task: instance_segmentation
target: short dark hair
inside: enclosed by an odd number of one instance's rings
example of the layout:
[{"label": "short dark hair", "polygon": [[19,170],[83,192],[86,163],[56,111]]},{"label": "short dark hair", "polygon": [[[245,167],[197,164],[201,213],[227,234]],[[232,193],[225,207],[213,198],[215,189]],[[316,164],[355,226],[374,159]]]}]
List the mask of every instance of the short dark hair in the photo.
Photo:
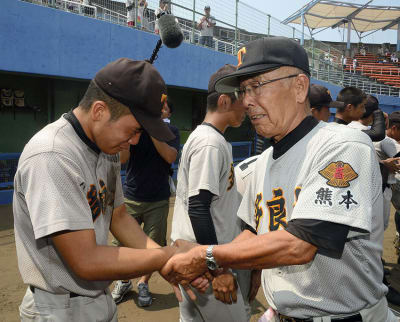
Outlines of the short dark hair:
[{"label": "short dark hair", "polygon": [[367,95],[367,101],[365,106],[365,110],[366,110],[362,118],[366,118],[370,116],[374,111],[379,109],[379,102],[377,98],[375,96],[371,95]]},{"label": "short dark hair", "polygon": [[215,112],[217,110],[218,104],[218,100],[221,95],[226,95],[230,97],[232,104],[236,102],[236,98],[235,94],[231,93],[222,93],[212,92],[214,93],[210,93],[207,97],[207,111],[211,112]]},{"label": "short dark hair", "polygon": [[363,102],[367,97],[365,93],[361,90],[355,87],[353,87],[349,86],[342,89],[339,93],[336,100],[344,103],[344,106],[339,108],[338,106],[337,110],[340,112],[343,112],[348,104],[350,104],[356,106]]},{"label": "short dark hair", "polygon": [[88,112],[95,101],[102,101],[106,103],[109,109],[110,113],[110,121],[115,121],[120,118],[120,117],[131,113],[128,107],[108,95],[100,88],[96,84],[94,80],[91,80],[86,92],[80,102],[79,105],[84,111]]},{"label": "short dark hair", "polygon": [[171,114],[172,114],[174,109],[174,105],[171,99],[168,97],[167,100],[167,104],[169,108]]}]

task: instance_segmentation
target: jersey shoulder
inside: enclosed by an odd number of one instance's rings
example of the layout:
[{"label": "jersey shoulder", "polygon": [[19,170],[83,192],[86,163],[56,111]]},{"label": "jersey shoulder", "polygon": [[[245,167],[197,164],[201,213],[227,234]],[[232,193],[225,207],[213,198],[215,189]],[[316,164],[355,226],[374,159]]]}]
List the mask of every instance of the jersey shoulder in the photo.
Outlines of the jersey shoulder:
[{"label": "jersey shoulder", "polygon": [[199,125],[189,136],[187,141],[185,145],[193,146],[197,149],[207,146],[213,146],[217,148],[221,148],[230,145],[225,139],[222,134],[217,132],[218,131],[210,126],[204,125]]},{"label": "jersey shoulder", "polygon": [[78,137],[69,122],[62,116],[61,118],[45,127],[34,135],[25,146],[20,158],[20,163],[32,157],[41,153],[59,153],[71,158],[75,154],[73,146],[77,143],[73,142]]},{"label": "jersey shoulder", "polygon": [[320,122],[317,126],[317,135],[313,135],[313,139],[319,141],[323,144],[330,143],[330,144],[339,143],[337,144],[344,143],[363,143],[373,148],[371,138],[370,140],[369,136],[359,129],[352,128],[348,126],[340,124],[334,123],[335,122],[330,123]]}]

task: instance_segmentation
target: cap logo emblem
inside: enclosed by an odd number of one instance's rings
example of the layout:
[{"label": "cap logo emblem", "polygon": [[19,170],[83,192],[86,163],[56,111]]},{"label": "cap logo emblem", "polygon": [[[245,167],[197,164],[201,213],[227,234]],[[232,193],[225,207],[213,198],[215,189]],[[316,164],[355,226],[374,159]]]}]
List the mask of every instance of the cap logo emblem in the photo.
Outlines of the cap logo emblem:
[{"label": "cap logo emblem", "polygon": [[247,52],[246,47],[242,47],[238,52],[237,55],[238,59],[238,63],[237,68],[239,68],[242,64],[244,56],[246,53]]}]

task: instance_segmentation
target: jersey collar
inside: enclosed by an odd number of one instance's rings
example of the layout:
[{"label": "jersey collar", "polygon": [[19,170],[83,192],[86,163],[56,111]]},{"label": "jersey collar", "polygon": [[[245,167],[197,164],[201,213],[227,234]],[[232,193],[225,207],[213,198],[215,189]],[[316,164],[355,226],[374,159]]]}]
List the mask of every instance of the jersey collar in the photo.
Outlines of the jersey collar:
[{"label": "jersey collar", "polygon": [[210,123],[206,122],[202,122],[201,125],[204,125],[209,126],[215,130],[220,134],[223,136],[224,136],[222,132],[213,125]]},{"label": "jersey collar", "polygon": [[275,144],[271,139],[273,148],[273,159],[275,160],[283,155],[292,147],[311,131],[319,122],[312,116],[307,116],[297,127],[288,134],[281,140]]},{"label": "jersey collar", "polygon": [[334,122],[340,124],[347,125],[350,124],[342,119],[335,117],[334,120]]},{"label": "jersey collar", "polygon": [[95,143],[89,139],[87,135],[85,133],[79,121],[76,117],[71,110],[68,113],[64,114],[64,118],[71,124],[76,133],[83,142],[91,149],[99,155],[101,151]]}]

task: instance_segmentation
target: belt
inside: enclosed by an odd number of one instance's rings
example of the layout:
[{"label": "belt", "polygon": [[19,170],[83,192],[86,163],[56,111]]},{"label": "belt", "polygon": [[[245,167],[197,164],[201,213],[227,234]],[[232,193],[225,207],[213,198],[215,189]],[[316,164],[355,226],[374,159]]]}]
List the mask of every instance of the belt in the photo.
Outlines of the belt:
[{"label": "belt", "polygon": [[[82,295],[80,295],[72,292],[69,293],[70,298],[78,297]],[[35,293],[35,287],[31,285],[29,287],[32,293]]]},{"label": "belt", "polygon": [[[350,316],[342,317],[331,318],[331,321],[333,322],[337,321],[338,322],[363,322],[362,317],[359,312],[356,314]],[[312,322],[313,320],[313,318],[309,318],[305,319],[295,318],[279,314],[279,321],[282,322]]]}]

